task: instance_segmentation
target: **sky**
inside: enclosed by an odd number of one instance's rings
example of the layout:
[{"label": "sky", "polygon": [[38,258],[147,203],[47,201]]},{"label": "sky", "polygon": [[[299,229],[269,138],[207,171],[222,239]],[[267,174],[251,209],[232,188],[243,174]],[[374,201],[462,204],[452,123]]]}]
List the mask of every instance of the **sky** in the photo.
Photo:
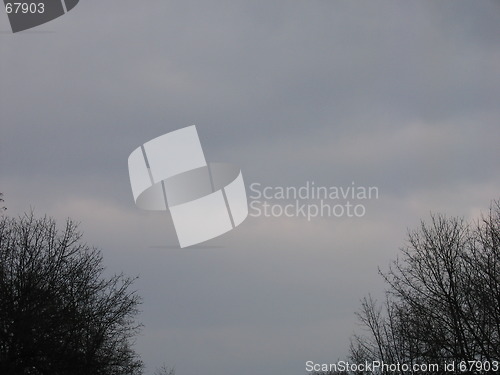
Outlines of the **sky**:
[{"label": "sky", "polygon": [[[52,215],[61,225],[68,216],[79,222],[86,242],[102,249],[107,272],[140,277],[134,285],[143,300],[139,320],[145,325],[135,344],[150,374],[163,363],[176,368],[177,375],[211,375],[304,374],[306,360],[329,363],[347,355],[351,335],[362,330],[354,315],[367,293],[382,298],[385,287],[377,269],[385,270],[406,242],[407,231],[436,213],[476,220],[500,194],[500,1],[339,1],[335,0],[285,1],[81,1],[70,13],[36,28],[12,35],[6,14],[0,13],[0,188],[10,215],[16,216],[33,209],[37,215]],[[169,212],[142,211],[134,205],[126,161],[133,150],[152,138],[195,123],[207,160],[230,162],[241,168],[248,193],[252,182],[267,186],[302,186],[309,181],[321,186],[377,186],[379,198],[360,202],[367,208],[364,217],[248,217],[237,229],[197,246],[180,249]]]}]

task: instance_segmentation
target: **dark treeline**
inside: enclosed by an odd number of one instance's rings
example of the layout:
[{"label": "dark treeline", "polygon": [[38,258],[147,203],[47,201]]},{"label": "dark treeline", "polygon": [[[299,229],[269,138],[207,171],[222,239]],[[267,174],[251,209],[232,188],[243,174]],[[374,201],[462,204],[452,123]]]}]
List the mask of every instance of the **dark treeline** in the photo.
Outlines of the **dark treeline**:
[{"label": "dark treeline", "polygon": [[[377,361],[388,364],[409,364],[409,371],[377,371],[383,374],[412,374],[413,365],[439,364],[439,370],[422,372],[426,374],[445,374],[444,365],[454,363],[456,373],[467,374],[500,373],[500,199],[493,202],[488,213],[476,222],[467,222],[459,218],[449,218],[443,215],[432,215],[429,223],[422,222],[417,230],[409,232],[407,245],[402,248],[399,258],[391,264],[387,272],[380,272],[387,285],[386,298],[381,304],[369,296],[363,299],[358,314],[359,320],[367,330],[367,334],[354,336],[350,349],[349,363],[361,363]],[[325,372],[322,374],[335,374],[335,372]]]}]

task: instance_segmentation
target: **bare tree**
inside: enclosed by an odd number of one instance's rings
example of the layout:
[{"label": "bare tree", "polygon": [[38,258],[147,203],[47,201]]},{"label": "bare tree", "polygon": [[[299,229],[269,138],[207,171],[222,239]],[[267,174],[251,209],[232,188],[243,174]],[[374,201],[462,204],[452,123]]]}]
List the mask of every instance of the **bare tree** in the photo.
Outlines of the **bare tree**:
[{"label": "bare tree", "polygon": [[164,363],[161,367],[156,370],[154,375],[175,375],[175,369],[171,367],[169,367],[165,364]]},{"label": "bare tree", "polygon": [[19,218],[0,216],[0,373],[16,375],[26,374],[79,375],[135,375],[141,372],[142,364],[132,347],[132,341],[138,331],[139,326],[134,320],[140,300],[136,293],[130,290],[133,280],[122,275],[105,277],[100,251],[81,242],[81,236],[75,223],[69,219],[62,230],[57,229],[55,221],[47,217],[36,219],[32,213]]},{"label": "bare tree", "polygon": [[[354,337],[351,347],[351,358],[356,361],[377,360],[389,363],[432,363],[480,361],[492,362],[500,360],[500,201],[494,201],[488,215],[476,223],[469,224],[458,218],[448,218],[442,215],[434,215],[430,224],[422,222],[419,229],[409,233],[407,246],[402,249],[402,256],[392,264],[387,273],[381,273],[388,285],[387,298],[383,305],[379,305],[370,297],[364,299],[358,317],[368,331],[368,335]],[[481,373],[480,369],[473,368],[468,373]]]}]

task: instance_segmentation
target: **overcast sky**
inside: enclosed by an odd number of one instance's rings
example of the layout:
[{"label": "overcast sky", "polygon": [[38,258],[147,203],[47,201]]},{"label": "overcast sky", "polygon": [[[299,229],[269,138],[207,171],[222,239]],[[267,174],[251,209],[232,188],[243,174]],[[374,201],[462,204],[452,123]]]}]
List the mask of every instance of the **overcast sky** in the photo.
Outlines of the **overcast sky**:
[{"label": "overcast sky", "polygon": [[[330,362],[346,355],[350,336],[359,329],[354,314],[362,297],[369,293],[380,296],[385,287],[376,269],[386,267],[405,243],[406,232],[435,211],[474,219],[500,194],[500,1],[336,1],[332,0],[272,1],[82,1],[69,14],[35,29],[12,35],[6,14],[0,14],[0,188],[11,216],[34,208],[38,215],[51,214],[62,224],[67,216],[79,221],[87,242],[102,249],[107,270],[140,276],[135,285],[143,299],[141,318],[144,328],[136,344],[150,374],[163,363],[176,367],[178,375],[222,375],[305,374],[305,361]],[[364,218],[278,218],[250,217],[237,229],[195,248],[179,249],[169,212],[145,212],[133,205],[126,160],[134,149],[154,137],[196,123],[207,160],[232,162],[241,168],[247,187],[255,182],[271,186],[300,186],[309,181],[326,186],[378,186],[380,199],[367,201]]]}]

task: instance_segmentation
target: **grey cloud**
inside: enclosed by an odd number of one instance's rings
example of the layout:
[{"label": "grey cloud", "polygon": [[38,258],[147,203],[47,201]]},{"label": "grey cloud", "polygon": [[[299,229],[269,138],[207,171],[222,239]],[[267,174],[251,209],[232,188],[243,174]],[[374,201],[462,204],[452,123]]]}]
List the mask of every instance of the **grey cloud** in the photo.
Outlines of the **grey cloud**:
[{"label": "grey cloud", "polygon": [[[273,373],[303,373],[305,359],[334,360],[345,353],[359,299],[368,291],[376,293],[383,287],[376,270],[395,256],[407,229],[434,210],[472,217],[498,194],[500,183],[498,162],[500,77],[499,6],[495,1],[470,2],[390,1],[241,1],[147,2],[124,1],[81,2],[72,12],[32,33],[0,34],[0,168],[8,212],[14,215],[32,207],[62,219],[69,215],[82,222],[87,241],[102,247],[109,270],[141,275],[137,285],[145,300],[142,317],[146,327],[138,346],[151,370],[166,360],[185,373],[232,374],[235,366],[240,374]],[[134,206],[128,179],[127,160],[129,153],[148,139],[196,123],[207,160],[229,161],[241,167],[246,184],[256,181],[272,185],[301,185],[308,179],[328,186],[355,183],[380,186],[381,199],[369,203],[369,216],[362,221],[319,220],[249,219],[241,227],[209,243],[217,248],[175,250],[167,248],[177,243],[169,214],[142,212]]]}]

